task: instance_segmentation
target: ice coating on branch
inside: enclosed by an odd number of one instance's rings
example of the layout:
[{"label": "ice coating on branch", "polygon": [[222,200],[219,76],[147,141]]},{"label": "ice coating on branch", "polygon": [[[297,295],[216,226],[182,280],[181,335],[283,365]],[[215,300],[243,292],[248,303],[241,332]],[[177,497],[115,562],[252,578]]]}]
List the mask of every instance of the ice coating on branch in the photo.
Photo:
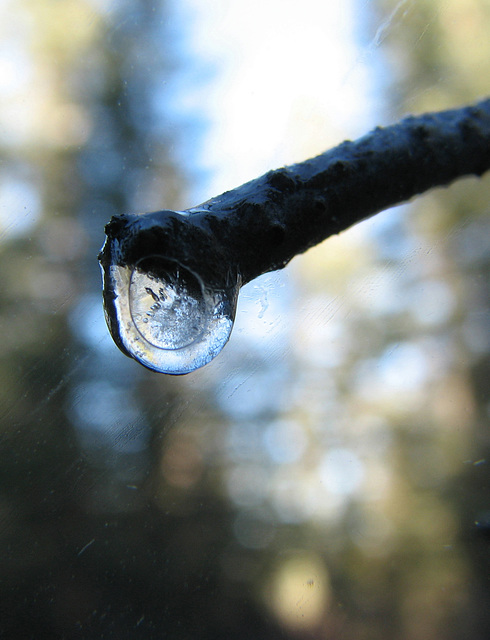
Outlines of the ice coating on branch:
[{"label": "ice coating on branch", "polygon": [[198,275],[178,262],[158,255],[152,255],[142,259],[132,268],[115,264],[109,266],[104,278],[106,315],[111,332],[116,342],[125,353],[154,371],[173,374],[185,374],[205,365],[218,354],[227,341],[232,329],[236,304],[236,292],[209,289]]}]

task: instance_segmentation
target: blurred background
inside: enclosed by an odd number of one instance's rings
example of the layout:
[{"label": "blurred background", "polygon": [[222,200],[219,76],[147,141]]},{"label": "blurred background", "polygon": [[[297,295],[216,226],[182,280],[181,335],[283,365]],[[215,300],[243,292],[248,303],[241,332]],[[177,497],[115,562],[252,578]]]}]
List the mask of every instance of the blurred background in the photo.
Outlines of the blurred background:
[{"label": "blurred background", "polygon": [[104,324],[97,254],[104,240],[104,225],[114,213],[190,207],[273,168],[301,160],[408,114],[459,106],[490,93],[490,0],[215,0],[0,0],[0,637],[9,639],[78,638],[155,639],[486,640],[490,626],[490,287],[490,176],[464,181],[377,216],[293,260],[285,270],[264,276],[243,289],[231,342],[210,366],[178,378],[151,373],[118,352]]}]

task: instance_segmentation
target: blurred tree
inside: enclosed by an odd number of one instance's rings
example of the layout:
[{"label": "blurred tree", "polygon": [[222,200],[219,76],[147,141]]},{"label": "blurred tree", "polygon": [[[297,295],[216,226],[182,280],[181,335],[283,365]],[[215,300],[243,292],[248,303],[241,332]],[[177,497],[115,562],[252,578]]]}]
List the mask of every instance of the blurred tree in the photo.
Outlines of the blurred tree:
[{"label": "blurred tree", "polygon": [[[2,28],[20,58],[13,61],[13,74],[25,75],[2,106],[4,121],[14,128],[1,134],[3,204],[10,206],[0,252],[3,287],[0,305],[3,345],[1,356],[0,534],[3,551],[0,561],[0,636],[11,638],[186,638],[276,638],[274,626],[260,617],[253,600],[222,583],[220,552],[227,545],[229,510],[206,483],[193,492],[159,486],[161,458],[160,433],[171,410],[164,407],[181,403],[179,387],[159,389],[159,415],[152,415],[151,401],[144,406],[137,386],[143,382],[105,339],[95,258],[102,241],[103,225],[115,212],[133,210],[138,202],[150,207],[161,201],[173,203],[186,182],[172,154],[173,136],[171,123],[162,121],[164,87],[174,64],[164,2],[140,0],[131,3],[80,1],[25,0],[2,9]],[[185,474],[194,473],[184,457],[182,471],[174,460],[172,467],[185,488]],[[17,118],[11,117],[11,104],[21,107]]]},{"label": "blurred tree", "polygon": [[[425,639],[487,638],[488,546],[483,526],[488,505],[487,371],[488,367],[488,179],[425,198],[409,217],[390,211],[394,222],[379,230],[374,248],[354,233],[306,256],[293,277],[302,278],[293,307],[302,311],[280,317],[285,332],[271,336],[268,316],[221,367],[188,381],[141,374],[109,344],[100,314],[100,287],[95,261],[104,223],[117,211],[175,206],[185,180],[172,155],[172,126],[156,117],[154,95],[163,95],[172,54],[164,2],[131,2],[24,0],[2,4],[1,37],[14,48],[13,75],[1,74],[4,97],[0,105],[1,332],[0,563],[0,634],[8,638],[272,638]],[[473,101],[488,88],[488,1],[379,2],[372,35],[399,80],[389,86],[393,120],[406,111],[428,111]],[[263,285],[262,309],[275,303],[272,290]]]},{"label": "blurred tree", "polygon": [[[490,454],[488,432],[488,408],[490,400],[490,292],[489,283],[490,255],[488,243],[488,203],[490,196],[490,183],[488,176],[478,184],[468,181],[457,186],[453,193],[443,192],[432,195],[428,203],[416,205],[411,225],[415,232],[422,234],[437,245],[437,252],[429,268],[440,283],[444,284],[456,299],[456,310],[442,326],[436,326],[440,336],[444,336],[445,350],[454,354],[452,363],[434,391],[425,410],[436,430],[434,441],[453,469],[451,481],[441,495],[441,502],[452,510],[447,513],[456,525],[455,545],[462,544],[458,569],[469,586],[459,594],[456,608],[438,623],[432,614],[432,632],[438,636],[484,638],[488,632],[490,620],[487,608],[481,604],[490,598],[488,578],[490,563],[490,548],[485,537],[485,527],[490,501]],[[487,35],[490,28],[490,3],[486,0],[452,0],[444,4],[435,1],[420,3],[403,26],[389,34],[387,46],[395,63],[405,57],[405,66],[394,92],[393,108],[397,111],[424,109],[427,104],[446,105],[463,97],[473,99],[488,91],[490,45]],[[439,562],[430,573],[426,570],[426,583],[438,582],[451,565],[449,558],[447,564]],[[454,454],[462,444],[467,452],[466,464],[461,453],[458,466]],[[454,587],[457,571],[454,566],[447,577]],[[408,96],[409,88],[416,79],[419,92]],[[415,464],[413,456],[404,463]],[[464,557],[471,559],[464,565]]]}]

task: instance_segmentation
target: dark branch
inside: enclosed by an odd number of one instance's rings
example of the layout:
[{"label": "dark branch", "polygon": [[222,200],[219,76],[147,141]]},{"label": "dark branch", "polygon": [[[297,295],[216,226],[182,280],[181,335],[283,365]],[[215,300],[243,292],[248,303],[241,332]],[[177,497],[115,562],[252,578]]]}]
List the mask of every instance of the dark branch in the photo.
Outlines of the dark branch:
[{"label": "dark branch", "polygon": [[100,256],[101,263],[105,268],[111,263],[132,267],[146,255],[162,255],[186,265],[213,286],[225,287],[238,276],[244,284],[263,273],[284,267],[293,257],[325,239],[382,210],[405,201],[434,187],[445,185],[464,175],[481,175],[490,168],[490,98],[473,106],[407,118],[394,126],[376,129],[356,142],[347,141],[335,148],[305,162],[273,171],[184,212],[163,211],[141,215],[123,215],[114,217],[106,227],[108,240]]}]

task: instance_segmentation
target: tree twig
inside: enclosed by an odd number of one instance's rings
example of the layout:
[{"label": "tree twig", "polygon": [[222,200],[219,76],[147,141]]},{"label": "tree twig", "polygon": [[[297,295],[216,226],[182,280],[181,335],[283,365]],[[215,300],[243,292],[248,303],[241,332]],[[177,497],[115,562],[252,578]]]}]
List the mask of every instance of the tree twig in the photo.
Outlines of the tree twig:
[{"label": "tree twig", "polygon": [[147,255],[163,255],[185,265],[213,286],[225,288],[238,277],[244,284],[263,273],[284,267],[293,257],[325,239],[382,210],[406,201],[434,187],[447,185],[456,179],[471,174],[480,176],[490,168],[490,98],[473,106],[409,117],[392,126],[376,129],[355,142],[348,141],[310,160],[273,171],[184,212],[164,211],[139,215],[116,215],[106,227],[107,241],[99,257],[103,268],[113,263],[131,267]]}]

